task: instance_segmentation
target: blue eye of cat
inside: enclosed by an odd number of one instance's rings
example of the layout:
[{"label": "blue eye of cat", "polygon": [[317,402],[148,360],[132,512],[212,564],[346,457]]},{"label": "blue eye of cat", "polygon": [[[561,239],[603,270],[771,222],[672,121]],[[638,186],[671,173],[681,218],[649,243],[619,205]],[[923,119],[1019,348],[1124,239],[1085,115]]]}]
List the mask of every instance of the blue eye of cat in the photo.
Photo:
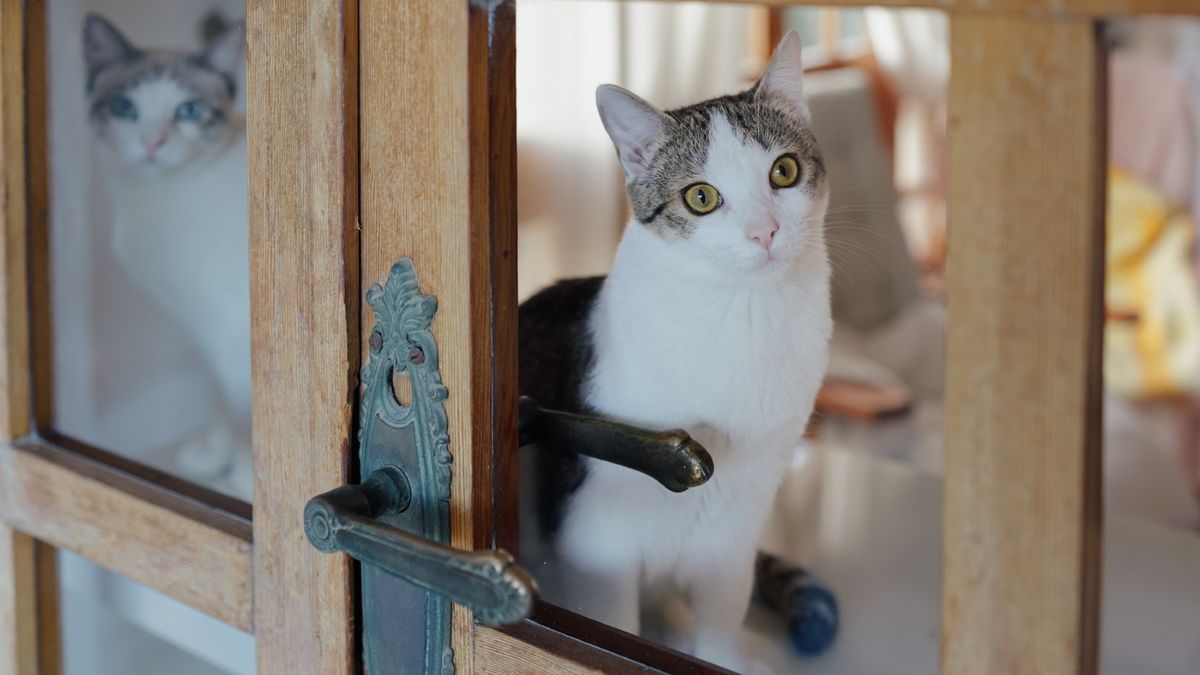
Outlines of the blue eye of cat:
[{"label": "blue eye of cat", "polygon": [[194,121],[199,120],[203,112],[202,104],[198,101],[190,100],[179,105],[176,111],[176,118],[181,121]]},{"label": "blue eye of cat", "polygon": [[124,96],[119,96],[110,100],[108,107],[110,115],[117,118],[133,120],[137,120],[137,109],[135,104],[128,98]]}]

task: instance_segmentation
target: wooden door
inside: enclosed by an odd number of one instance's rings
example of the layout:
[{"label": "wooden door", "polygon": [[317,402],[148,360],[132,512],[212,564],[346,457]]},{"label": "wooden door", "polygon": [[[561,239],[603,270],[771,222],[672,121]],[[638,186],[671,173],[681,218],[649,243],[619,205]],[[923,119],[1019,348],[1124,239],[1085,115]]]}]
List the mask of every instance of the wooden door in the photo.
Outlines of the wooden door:
[{"label": "wooden door", "polygon": [[0,4],[0,43],[3,218],[0,314],[5,358],[0,363],[3,403],[0,477],[0,672],[16,675],[53,674],[61,670],[55,553],[63,549],[192,607],[256,638],[259,673],[349,673],[355,670],[354,597],[350,563],[341,557],[322,556],[305,542],[300,517],[307,498],[347,481],[352,448],[352,414],[357,383],[359,302],[357,80],[357,6],[353,3],[249,2],[247,96],[250,283],[252,322],[254,505],[232,498],[127,459],[119,446],[101,450],[61,432],[53,407],[54,330],[50,321],[50,212],[57,202],[49,176],[48,15],[54,4],[8,0]]}]

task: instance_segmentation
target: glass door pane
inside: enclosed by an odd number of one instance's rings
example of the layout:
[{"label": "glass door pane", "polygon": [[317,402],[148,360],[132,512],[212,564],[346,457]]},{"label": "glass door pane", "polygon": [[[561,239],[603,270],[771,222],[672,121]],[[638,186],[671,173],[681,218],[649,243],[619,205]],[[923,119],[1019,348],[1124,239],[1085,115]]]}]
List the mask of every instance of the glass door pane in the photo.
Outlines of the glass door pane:
[{"label": "glass door pane", "polygon": [[256,666],[253,636],[231,627],[171,598],[93,564],[85,559],[61,550],[59,556],[61,626],[64,675],[117,675],[167,673],[174,675],[254,675]]},{"label": "glass door pane", "polygon": [[48,228],[46,251],[35,251],[35,271],[49,291],[35,293],[34,310],[43,329],[35,338],[40,364],[37,388],[52,391],[52,403],[38,407],[38,424],[45,436],[60,434],[246,501],[251,497],[248,248],[243,3],[154,2],[147,0],[51,0],[46,3],[46,136],[48,176],[48,222],[32,222],[31,228]]},{"label": "glass door pane", "polygon": [[[517,2],[518,283],[521,311],[521,391],[547,407],[609,416],[658,431],[683,427],[712,449],[715,469],[710,482],[678,495],[629,470],[560,448],[522,448],[519,561],[537,576],[545,602],[742,672],[758,663],[781,673],[936,672],[940,599],[942,427],[945,307],[941,280],[945,219],[943,151],[947,50],[945,14],[934,12],[904,26],[890,13],[866,18],[861,9],[813,8],[781,10],[742,5],[525,0]],[[754,300],[789,290],[785,282],[746,286],[736,301],[723,294],[767,268],[747,266],[750,234],[721,238],[755,208],[772,214],[779,232],[783,264],[818,264],[794,251],[817,249],[830,262],[833,333],[828,370],[806,435],[807,410],[793,415],[776,460],[756,463],[761,447],[733,444],[704,401],[732,408],[764,385],[737,381],[729,369],[793,363],[807,358],[794,334],[776,350],[753,346],[769,329],[746,318],[771,306]],[[827,210],[775,210],[790,186],[775,190],[767,182],[773,160],[790,151],[802,156],[815,176],[815,161],[782,140],[787,127],[776,120],[760,137],[736,131],[719,152],[730,166],[756,166],[760,172],[733,176],[711,161],[718,117],[754,118],[745,98],[700,102],[746,91],[761,77],[785,28],[802,35],[803,90],[828,195]],[[633,155],[654,157],[644,175],[617,160],[638,125],[640,105],[630,102],[602,124],[596,88],[613,83],[670,112],[706,128],[684,143],[662,131]],[[712,657],[698,631],[699,605],[712,586],[754,576],[742,594],[729,594],[708,619],[711,642],[740,643],[741,659]],[[919,89],[899,86],[903,73],[919,66],[913,53],[894,53],[883,64],[873,58],[867,25],[880,27],[879,39],[907,43],[914,28],[931,67]],[[685,188],[707,181],[723,195],[708,217],[685,201]],[[657,162],[658,143],[671,144],[678,165]],[[607,352],[607,368],[627,367],[620,382],[595,365]],[[603,291],[595,280],[555,286],[560,280],[608,274]],[[733,309],[716,322],[705,311],[715,301]],[[689,336],[662,326],[659,315],[669,315]],[[798,300],[785,313],[794,317],[813,309]],[[738,473],[763,472],[757,483],[738,483]],[[735,566],[737,557],[752,563],[760,553],[758,572]],[[595,624],[579,622],[581,638],[596,637]],[[764,515],[737,510],[759,498]],[[713,614],[730,621],[716,636]],[[619,299],[616,283],[639,291]],[[701,159],[681,159],[697,145]],[[657,298],[640,307],[630,297]],[[793,396],[803,385],[780,388]],[[629,601],[630,579],[639,594]]]},{"label": "glass door pane", "polygon": [[1103,470],[1105,495],[1101,666],[1104,673],[1146,672],[1179,674],[1200,672],[1200,643],[1196,639],[1196,626],[1200,624],[1200,358],[1200,291],[1194,245],[1200,214],[1200,129],[1200,80],[1191,60],[1200,52],[1200,30],[1195,21],[1178,18],[1138,18],[1105,25],[1109,44],[1107,253],[1104,342]]}]

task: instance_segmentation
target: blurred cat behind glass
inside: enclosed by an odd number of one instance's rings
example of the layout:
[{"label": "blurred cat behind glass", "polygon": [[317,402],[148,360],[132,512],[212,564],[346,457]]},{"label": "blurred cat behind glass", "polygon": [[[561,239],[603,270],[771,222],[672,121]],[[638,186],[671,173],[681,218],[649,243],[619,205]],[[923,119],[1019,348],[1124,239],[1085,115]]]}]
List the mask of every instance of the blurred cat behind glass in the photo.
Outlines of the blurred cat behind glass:
[{"label": "blurred cat behind glass", "polygon": [[246,126],[235,105],[244,51],[244,31],[240,23],[230,24],[198,51],[142,48],[129,40],[110,22],[93,13],[84,20],[83,32],[89,119],[112,208],[113,254],[131,280],[148,292],[162,311],[191,335],[212,379],[214,413],[202,432],[181,445],[177,468],[187,477],[249,499],[252,477],[249,444],[250,416],[250,343]]}]

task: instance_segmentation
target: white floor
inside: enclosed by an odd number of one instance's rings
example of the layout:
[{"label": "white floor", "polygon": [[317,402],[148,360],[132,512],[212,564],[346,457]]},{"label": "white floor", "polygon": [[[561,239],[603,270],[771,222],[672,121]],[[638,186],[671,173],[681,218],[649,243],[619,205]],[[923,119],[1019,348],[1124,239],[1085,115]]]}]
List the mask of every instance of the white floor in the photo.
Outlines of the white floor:
[{"label": "white floor", "polygon": [[[941,484],[938,477],[895,461],[847,451],[818,451],[796,466],[786,480],[774,520],[769,525],[764,548],[803,564],[827,582],[839,600],[842,624],[838,640],[827,654],[812,660],[799,657],[786,645],[781,623],[761,610],[750,612],[747,636],[759,659],[782,673],[876,674],[937,673],[940,566]],[[1115,514],[1106,519],[1101,658],[1104,675],[1194,675],[1200,672],[1200,537],[1188,531],[1171,529]]]}]

